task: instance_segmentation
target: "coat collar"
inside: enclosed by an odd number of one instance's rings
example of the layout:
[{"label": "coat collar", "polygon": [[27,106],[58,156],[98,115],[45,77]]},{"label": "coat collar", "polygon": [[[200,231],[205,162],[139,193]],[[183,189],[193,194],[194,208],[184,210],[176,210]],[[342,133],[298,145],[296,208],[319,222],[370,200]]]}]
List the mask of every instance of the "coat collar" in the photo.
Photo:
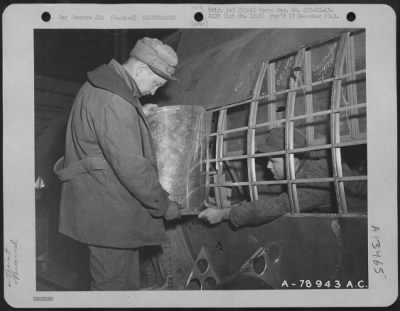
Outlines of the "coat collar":
[{"label": "coat collar", "polygon": [[140,97],[140,93],[134,81],[120,64],[114,60],[111,60],[109,64],[105,64],[100,66],[92,71],[88,72],[87,76],[90,83],[99,88],[104,89],[113,93],[123,98],[140,110],[142,110],[138,103],[138,98]]},{"label": "coat collar", "polygon": [[109,62],[108,66],[115,70],[118,74],[125,82],[133,93],[135,97],[141,97],[141,94],[135,80],[132,77],[124,67],[115,60],[113,59]]},{"label": "coat collar", "polygon": [[134,80],[124,68],[115,60],[111,60],[109,64],[105,64],[100,66],[87,74],[89,82],[96,87],[109,91],[119,96],[127,101],[135,107],[148,128],[148,125],[138,98],[141,96],[140,92]]}]

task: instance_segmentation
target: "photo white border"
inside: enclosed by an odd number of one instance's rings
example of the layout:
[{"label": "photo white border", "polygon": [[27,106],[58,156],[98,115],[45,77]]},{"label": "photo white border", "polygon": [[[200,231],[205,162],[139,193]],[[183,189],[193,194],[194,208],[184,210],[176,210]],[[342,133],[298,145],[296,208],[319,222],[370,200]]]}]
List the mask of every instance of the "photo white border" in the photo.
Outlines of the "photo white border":
[{"label": "photo white border", "polygon": [[[386,5],[368,4],[234,4],[230,5],[200,4],[15,4],[6,8],[3,14],[3,106],[4,230],[4,245],[18,260],[18,281],[9,286],[4,278],[5,299],[13,307],[187,307],[242,307],[385,306],[392,304],[398,296],[397,235],[397,122],[396,73],[396,16],[392,8]],[[297,28],[366,28],[367,101],[374,104],[368,104],[367,122],[368,144],[368,184],[369,288],[365,289],[222,291],[172,291],[100,292],[36,292],[35,228],[34,155],[34,29],[69,29],[188,28]],[[338,19],[245,19],[217,20],[206,17],[209,7],[225,7],[304,8],[332,8]],[[379,237],[386,278],[373,271],[373,244],[375,235]],[[97,13],[106,17],[103,21],[61,20],[57,16],[87,15],[95,16]],[[136,21],[111,21],[111,15],[127,15],[128,10],[137,16]],[[177,16],[174,20],[149,21],[141,19],[145,15]],[[199,23],[194,22],[193,15],[199,10],[204,14],[206,21]],[[34,296],[52,296],[53,301],[33,301]],[[46,10],[53,18],[47,23],[42,21],[41,16]],[[351,11],[357,15],[353,23],[346,20],[346,14]],[[379,231],[373,231],[371,226],[379,227]],[[19,248],[13,249],[16,241]]]}]

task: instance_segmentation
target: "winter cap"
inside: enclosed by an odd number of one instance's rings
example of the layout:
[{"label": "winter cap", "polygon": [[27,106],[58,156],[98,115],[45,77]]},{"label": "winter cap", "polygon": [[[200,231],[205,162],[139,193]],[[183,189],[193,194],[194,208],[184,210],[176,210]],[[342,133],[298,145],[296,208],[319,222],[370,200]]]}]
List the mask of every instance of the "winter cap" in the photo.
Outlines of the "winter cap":
[{"label": "winter cap", "polygon": [[155,38],[150,38],[146,37],[137,41],[136,45],[131,51],[129,56],[135,58],[149,66],[152,71],[156,74],[168,80],[177,80],[173,75],[175,71],[175,67],[178,63],[178,58],[176,53],[170,46],[165,44],[159,40]]},{"label": "winter cap", "polygon": [[[266,143],[257,147],[258,151],[267,153],[268,152],[273,152],[278,151],[285,150],[285,128],[281,127],[277,127],[270,130],[267,134]],[[293,143],[293,148],[299,148],[307,146],[306,138],[302,132],[294,128]]]}]

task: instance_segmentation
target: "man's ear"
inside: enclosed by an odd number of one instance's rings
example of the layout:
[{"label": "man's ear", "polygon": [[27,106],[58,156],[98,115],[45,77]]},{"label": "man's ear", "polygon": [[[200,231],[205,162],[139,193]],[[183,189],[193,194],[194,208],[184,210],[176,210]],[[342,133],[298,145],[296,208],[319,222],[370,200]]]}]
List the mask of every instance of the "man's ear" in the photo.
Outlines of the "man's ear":
[{"label": "man's ear", "polygon": [[147,65],[144,64],[137,64],[135,67],[135,76],[139,76],[140,75],[146,70],[145,66]]},{"label": "man's ear", "polygon": [[144,73],[144,72],[148,70],[148,66],[146,64],[142,63],[137,63],[137,65],[136,65],[134,70],[135,76],[139,76]]}]

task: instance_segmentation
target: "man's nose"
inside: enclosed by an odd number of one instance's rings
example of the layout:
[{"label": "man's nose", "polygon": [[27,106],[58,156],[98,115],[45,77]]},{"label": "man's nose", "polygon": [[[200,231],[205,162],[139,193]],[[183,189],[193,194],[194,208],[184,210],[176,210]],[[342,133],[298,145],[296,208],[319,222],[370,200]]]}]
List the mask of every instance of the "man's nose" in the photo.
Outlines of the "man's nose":
[{"label": "man's nose", "polygon": [[272,168],[272,163],[269,161],[267,165],[267,168],[270,169]]}]

